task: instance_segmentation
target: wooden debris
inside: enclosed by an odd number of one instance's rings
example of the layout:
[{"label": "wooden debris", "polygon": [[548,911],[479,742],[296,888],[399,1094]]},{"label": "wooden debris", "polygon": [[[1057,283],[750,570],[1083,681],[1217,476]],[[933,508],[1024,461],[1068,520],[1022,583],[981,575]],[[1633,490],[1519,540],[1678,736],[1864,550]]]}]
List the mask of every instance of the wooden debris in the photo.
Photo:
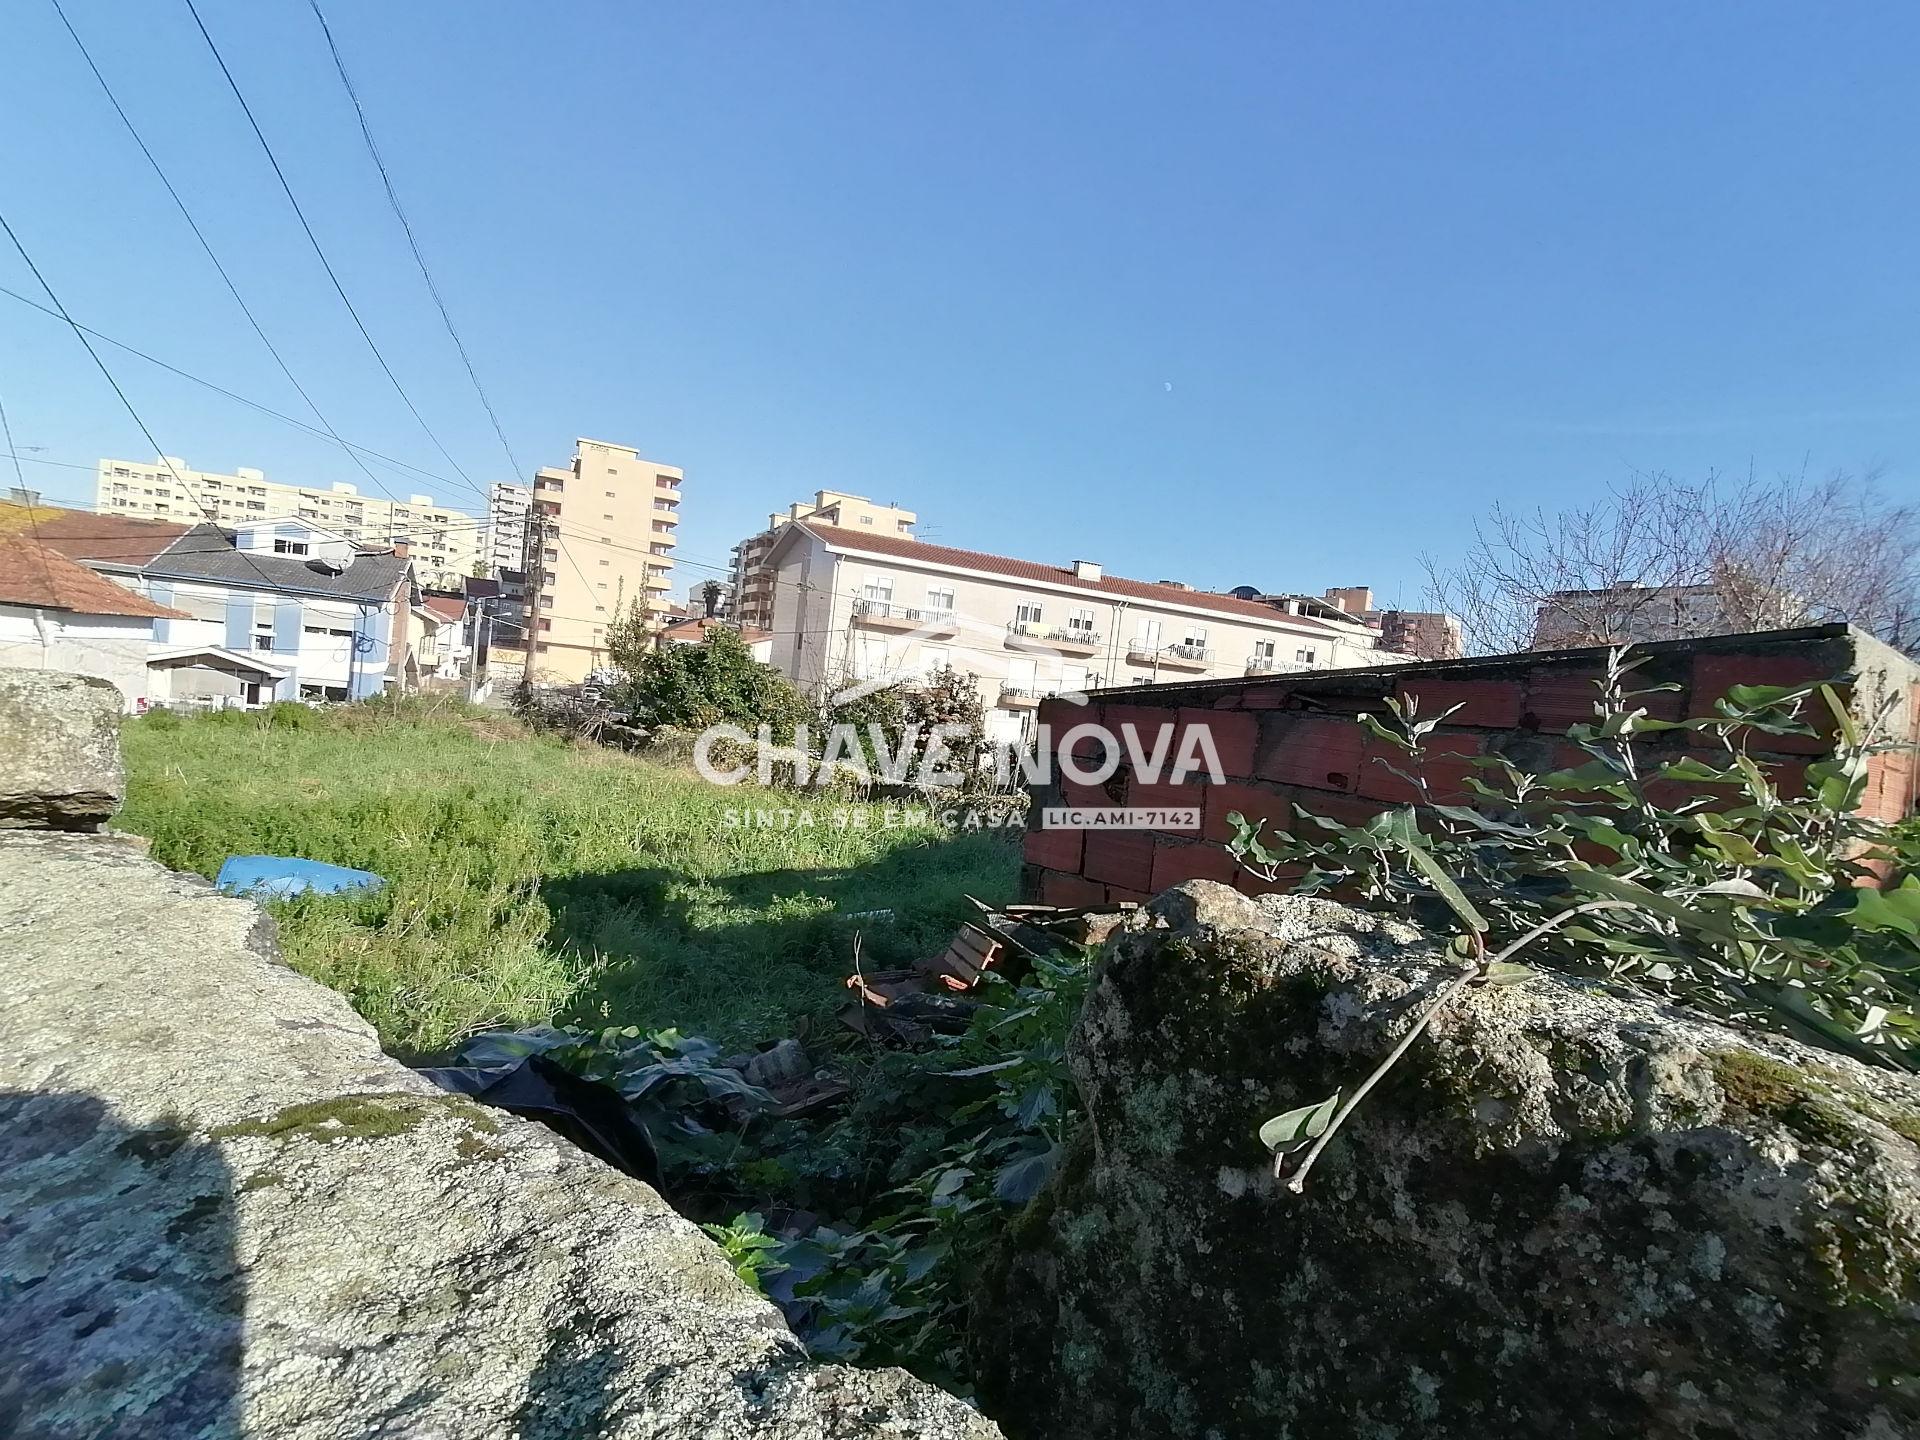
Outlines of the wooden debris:
[{"label": "wooden debris", "polygon": [[858,999],[837,1012],[840,1023],[856,1033],[883,1043],[910,1047],[927,1043],[932,1032],[955,1033],[965,1028],[978,1002],[964,998],[977,990],[988,971],[1018,977],[1034,959],[1105,940],[1135,906],[1061,907],[1034,904],[994,907],[970,895],[966,897],[982,915],[979,923],[963,923],[946,949],[905,969],[862,972],[856,940],[853,973],[846,982]]}]

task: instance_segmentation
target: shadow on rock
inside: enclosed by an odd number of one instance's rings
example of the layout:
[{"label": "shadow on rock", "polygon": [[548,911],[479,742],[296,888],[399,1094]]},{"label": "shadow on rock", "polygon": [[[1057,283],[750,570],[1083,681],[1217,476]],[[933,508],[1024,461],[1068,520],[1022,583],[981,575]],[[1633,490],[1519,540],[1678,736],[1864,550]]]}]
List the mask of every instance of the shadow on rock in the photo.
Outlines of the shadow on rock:
[{"label": "shadow on rock", "polygon": [[0,1091],[0,1374],[0,1433],[21,1440],[67,1440],[110,1435],[119,1440],[237,1440],[242,1434],[238,1395],[245,1296],[234,1258],[231,1176],[217,1149],[164,1120],[140,1129],[126,1127],[98,1098],[83,1094]]}]

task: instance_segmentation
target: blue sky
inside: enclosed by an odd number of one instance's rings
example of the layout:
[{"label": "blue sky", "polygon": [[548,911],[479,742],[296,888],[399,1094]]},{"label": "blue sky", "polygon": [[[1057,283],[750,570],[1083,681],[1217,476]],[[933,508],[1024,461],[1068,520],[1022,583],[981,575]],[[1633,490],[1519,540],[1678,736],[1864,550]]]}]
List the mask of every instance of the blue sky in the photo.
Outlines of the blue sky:
[{"label": "blue sky", "polygon": [[[576,434],[621,441],[688,470],[682,557],[715,563],[770,511],[825,485],[918,508],[929,539],[1039,559],[1094,558],[1129,576],[1296,589],[1371,582],[1390,600],[1418,603],[1421,554],[1455,555],[1488,504],[1579,501],[1634,471],[1883,467],[1889,492],[1920,498],[1919,100],[1920,8],[1901,5],[690,5],[322,0],[430,260],[523,465],[565,462]],[[79,320],[290,413],[302,413],[109,109],[46,0],[15,0],[0,12],[0,205]],[[451,473],[379,373],[330,289],[180,0],[65,0],[69,15],[299,375],[343,435],[428,469]],[[433,427],[482,485],[508,466],[412,266],[304,0],[199,0],[368,325]],[[147,447],[65,329],[0,295],[0,398],[34,458],[83,464]],[[330,446],[108,350],[107,358],[164,447],[207,469],[250,464],[298,484],[364,479]],[[90,499],[89,474],[29,463],[50,496]],[[473,505],[470,492],[381,472],[393,489]],[[0,254],[0,285],[31,294],[33,281],[12,253]]]}]

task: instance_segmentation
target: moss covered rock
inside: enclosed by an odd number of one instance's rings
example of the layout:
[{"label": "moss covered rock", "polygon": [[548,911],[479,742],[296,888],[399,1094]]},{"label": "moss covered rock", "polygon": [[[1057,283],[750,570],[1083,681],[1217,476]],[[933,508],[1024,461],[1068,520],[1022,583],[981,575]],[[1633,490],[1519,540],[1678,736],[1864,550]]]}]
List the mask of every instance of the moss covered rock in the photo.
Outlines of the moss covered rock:
[{"label": "moss covered rock", "polygon": [[1296,1439],[1423,1436],[1888,1437],[1920,1432],[1920,1083],[1765,1036],[1729,1029],[1630,994],[1545,974],[1522,986],[1473,989],[1447,1007],[1328,1148],[1299,1196],[1283,1189],[1256,1134],[1264,1119],[1355,1085],[1402,1035],[1459,964],[1417,930],[1326,901],[1273,897],[1257,902],[1200,880],[1166,893],[1111,945],[1070,1050],[1088,1118],[1055,1182],[986,1271],[971,1341],[991,1410],[1014,1436]]}]

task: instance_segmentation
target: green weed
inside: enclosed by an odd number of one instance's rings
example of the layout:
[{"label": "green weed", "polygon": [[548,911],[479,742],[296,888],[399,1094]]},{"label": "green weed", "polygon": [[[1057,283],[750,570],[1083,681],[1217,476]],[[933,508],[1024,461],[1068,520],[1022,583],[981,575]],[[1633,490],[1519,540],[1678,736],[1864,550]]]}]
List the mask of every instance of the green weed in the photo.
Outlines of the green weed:
[{"label": "green weed", "polygon": [[[836,826],[832,800],[817,804],[815,825],[776,829],[729,823],[728,812],[809,805],[801,796],[711,786],[692,774],[629,756],[532,735],[503,716],[462,705],[403,704],[131,721],[124,730],[129,796],[118,824],[152,838],[155,859],[211,878],[231,854],[290,854],[374,871],[390,882],[379,894],[274,902],[288,962],[345,995],[401,1057],[436,1055],[483,1029],[555,1022],[673,1026],[733,1045],[791,1033],[803,1016],[823,1025],[840,1002],[855,928],[869,967],[901,964],[942,947],[968,912],[966,893],[1003,901],[1015,891],[1018,854],[1002,834],[948,834],[928,824]],[[874,909],[894,911],[889,921],[847,918]]]}]

